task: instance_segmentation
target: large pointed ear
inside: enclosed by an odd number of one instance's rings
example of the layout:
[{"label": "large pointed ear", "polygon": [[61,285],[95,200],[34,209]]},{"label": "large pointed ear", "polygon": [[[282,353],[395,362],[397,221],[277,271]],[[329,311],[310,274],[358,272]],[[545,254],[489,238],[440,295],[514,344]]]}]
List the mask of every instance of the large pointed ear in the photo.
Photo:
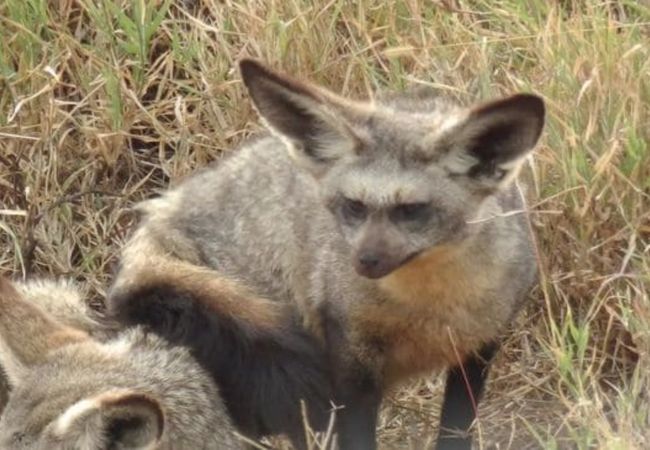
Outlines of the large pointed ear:
[{"label": "large pointed ear", "polygon": [[304,83],[273,71],[253,59],[242,59],[239,64],[243,80],[261,117],[269,129],[287,143],[294,158],[318,175],[325,171],[334,162],[343,157],[355,154],[360,147],[359,141],[344,118],[345,101],[321,88]]},{"label": "large pointed ear", "polygon": [[163,433],[165,420],[163,410],[158,401],[146,395],[127,389],[115,389],[100,394],[96,396],[80,400],[61,414],[51,426],[51,431],[57,439],[75,448],[148,448],[159,441]]},{"label": "large pointed ear", "polygon": [[529,94],[520,94],[482,105],[470,111],[466,119],[446,133],[442,139],[442,145],[446,152],[441,162],[451,175],[467,177],[480,189],[486,191],[493,191],[505,185],[515,177],[524,158],[535,146],[543,128],[545,117],[545,109],[543,101],[540,97]]},{"label": "large pointed ear", "polygon": [[0,275],[0,362],[9,380],[10,384],[15,385],[31,367],[44,361],[49,352],[60,347],[88,339],[87,333],[64,326],[47,316],[44,311],[21,296],[12,283]]}]

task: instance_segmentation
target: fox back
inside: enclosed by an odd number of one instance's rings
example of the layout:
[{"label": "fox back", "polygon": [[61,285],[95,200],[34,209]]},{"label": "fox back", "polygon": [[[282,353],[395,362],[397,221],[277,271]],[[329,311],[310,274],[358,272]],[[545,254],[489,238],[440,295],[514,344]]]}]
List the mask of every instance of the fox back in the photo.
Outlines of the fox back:
[{"label": "fox back", "polygon": [[[8,280],[0,278],[0,360],[12,385],[9,401],[0,419],[0,449],[76,449],[81,450],[133,448],[162,449],[185,448],[208,449],[243,449],[238,441],[214,383],[191,357],[186,349],[173,347],[155,335],[135,329],[120,332],[114,337],[105,341],[96,340],[89,335],[95,328],[80,295],[70,284],[45,281],[14,286]],[[86,324],[88,329],[76,328],[69,324]]]}]

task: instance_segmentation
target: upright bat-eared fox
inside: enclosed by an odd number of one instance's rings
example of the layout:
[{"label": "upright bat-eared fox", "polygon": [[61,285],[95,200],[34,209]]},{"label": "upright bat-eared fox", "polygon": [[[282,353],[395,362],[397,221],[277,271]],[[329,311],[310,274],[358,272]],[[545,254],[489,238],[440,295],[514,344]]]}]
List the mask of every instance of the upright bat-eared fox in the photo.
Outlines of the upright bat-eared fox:
[{"label": "upright bat-eared fox", "polygon": [[39,280],[15,284],[0,276],[0,363],[12,386],[9,401],[0,419],[0,450],[116,450],[125,449],[170,450],[178,449],[243,450],[214,381],[191,356],[187,349],[169,344],[162,338],[137,327],[124,330],[109,330],[94,318],[77,287],[66,281]]},{"label": "upright bat-eared fox", "polygon": [[471,439],[467,432],[476,415],[473,407],[482,390],[488,365],[497,348],[498,337],[519,310],[536,276],[536,262],[524,201],[515,180],[519,167],[535,146],[544,125],[545,106],[539,96],[520,94],[464,109],[421,89],[368,102],[348,100],[317,86],[280,74],[251,59],[240,61],[241,75],[256,109],[271,133],[246,142],[235,154],[199,172],[160,197],[140,204],[142,219],[123,251],[121,264],[108,300],[109,313],[122,324],[146,324],[173,342],[188,346],[199,362],[215,377],[236,427],[249,436],[286,433],[297,448],[305,448],[301,399],[307,411],[307,420],[314,430],[324,428],[334,404],[339,447],[344,450],[376,448],[376,420],[383,392],[411,377],[449,368],[437,448],[471,448]]}]

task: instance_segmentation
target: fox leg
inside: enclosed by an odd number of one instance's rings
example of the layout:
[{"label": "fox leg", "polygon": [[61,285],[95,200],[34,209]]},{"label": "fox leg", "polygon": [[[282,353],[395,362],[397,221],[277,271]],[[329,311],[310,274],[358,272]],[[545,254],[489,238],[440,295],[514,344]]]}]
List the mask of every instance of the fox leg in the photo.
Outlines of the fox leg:
[{"label": "fox leg", "polygon": [[447,378],[440,422],[439,434],[436,450],[470,450],[473,443],[469,429],[476,416],[475,408],[481,396],[488,373],[489,366],[498,348],[498,344],[494,342],[485,345],[474,355],[466,359],[463,364],[450,369]]},{"label": "fox leg", "polygon": [[347,339],[347,334],[340,320],[329,318],[324,314],[324,327],[332,374],[335,404],[340,407],[336,412],[336,428],[339,450],[373,450],[377,448],[376,437],[377,418],[382,396],[381,388],[370,368],[355,360],[350,348],[350,343]]},{"label": "fox leg", "polygon": [[344,406],[338,412],[337,424],[338,440],[340,450],[376,450],[376,429],[378,412],[381,401],[381,391],[367,380],[359,380],[355,382],[348,381],[335,386],[337,398],[337,402]]}]

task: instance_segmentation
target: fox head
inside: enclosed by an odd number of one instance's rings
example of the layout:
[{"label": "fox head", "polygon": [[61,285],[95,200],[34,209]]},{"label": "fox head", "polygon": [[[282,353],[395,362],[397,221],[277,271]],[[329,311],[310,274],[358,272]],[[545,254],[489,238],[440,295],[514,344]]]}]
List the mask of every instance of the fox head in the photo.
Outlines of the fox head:
[{"label": "fox head", "polygon": [[[78,294],[63,291],[53,284],[39,285],[30,290],[23,285],[17,286],[0,276],[0,363],[12,387],[7,404],[0,418],[0,449],[25,450],[78,450],[198,448],[203,445],[216,448],[217,434],[229,435],[233,433],[215,385],[193,360],[186,349],[171,346],[160,338],[137,328],[120,332],[115,338],[99,341],[85,332],[67,324],[80,322],[80,317],[67,317],[65,323],[45,308],[53,306],[57,298],[68,297],[67,304],[54,306],[83,311],[70,302]],[[228,448],[241,448],[234,441],[234,435],[219,442]],[[49,297],[45,303],[35,302],[45,296]],[[49,294],[44,290],[49,287],[53,289]]]},{"label": "fox head", "polygon": [[96,363],[95,372],[112,371],[115,364],[108,351],[85,332],[64,325],[52,319],[38,306],[25,299],[10,281],[0,276],[0,362],[13,388],[7,405],[0,420],[0,449],[82,449],[121,448],[153,448],[164,428],[164,412],[156,400],[136,390],[93,386],[89,380],[84,378],[88,373],[86,365]]},{"label": "fox head", "polygon": [[465,109],[429,96],[397,96],[382,102],[362,102],[350,101],[320,87],[279,74],[250,59],[240,61],[242,77],[257,110],[268,128],[285,142],[295,162],[313,175],[320,185],[324,203],[334,216],[349,246],[353,264],[358,274],[370,278],[383,277],[427,250],[464,239],[470,232],[469,225],[477,216],[488,199],[507,187],[516,176],[522,162],[535,145],[543,129],[545,109],[542,99],[532,94],[520,94]]}]

